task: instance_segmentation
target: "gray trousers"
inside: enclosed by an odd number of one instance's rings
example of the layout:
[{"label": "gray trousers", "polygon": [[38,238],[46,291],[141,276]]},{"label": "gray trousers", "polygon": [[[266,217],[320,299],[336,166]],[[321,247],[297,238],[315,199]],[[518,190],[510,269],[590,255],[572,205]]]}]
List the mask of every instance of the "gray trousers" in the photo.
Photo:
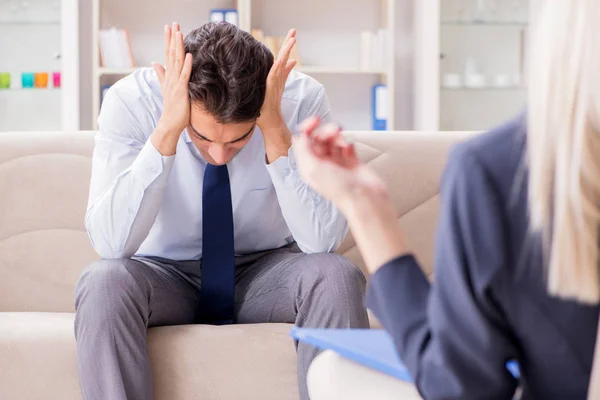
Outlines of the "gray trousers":
[{"label": "gray trousers", "polygon": [[[147,327],[194,323],[200,286],[200,263],[196,261],[175,261],[153,258],[135,258],[93,262],[83,273],[76,286],[75,334],[77,342],[77,357],[80,383],[84,400],[150,400],[154,398],[152,372],[146,340]],[[363,302],[365,279],[361,271],[346,258],[335,254],[302,254],[294,244],[280,249],[236,258],[235,310],[237,323],[255,323],[278,322],[313,328],[367,328],[369,323]],[[301,342],[297,346],[299,391],[301,400],[309,400],[306,384],[307,370],[319,351]]]}]

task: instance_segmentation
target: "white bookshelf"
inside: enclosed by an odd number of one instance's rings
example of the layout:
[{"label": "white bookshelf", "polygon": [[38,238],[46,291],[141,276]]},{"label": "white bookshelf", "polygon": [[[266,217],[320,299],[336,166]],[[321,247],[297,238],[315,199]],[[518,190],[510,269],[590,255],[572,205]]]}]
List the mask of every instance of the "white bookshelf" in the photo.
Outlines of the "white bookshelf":
[{"label": "white bookshelf", "polygon": [[[384,69],[376,69],[346,68],[330,67],[308,66],[301,66],[294,69],[307,74],[351,74],[358,75],[362,74],[371,75],[380,75],[384,76],[387,75],[388,71]],[[110,68],[100,67],[96,70],[97,75],[101,76],[106,75],[127,75],[132,73],[140,67],[122,68]]]},{"label": "white bookshelf", "polygon": [[[262,28],[266,35],[284,36],[289,28],[296,28],[298,32],[298,42],[301,64],[296,69],[318,79],[326,88],[335,118],[348,130],[371,130],[372,85],[383,83],[388,86],[388,129],[394,129],[395,91],[395,31],[396,0],[354,0],[351,8],[345,0],[305,0],[301,2],[294,0],[175,0],[167,7],[153,7],[145,0],[128,0],[128,7],[122,7],[120,0],[92,0],[92,48],[98,48],[99,30],[114,27],[128,30],[137,67],[133,68],[105,68],[100,65],[99,52],[93,50],[92,93],[92,127],[97,128],[96,120],[100,109],[100,93],[103,85],[113,83],[141,67],[150,66],[151,61],[163,62],[162,27],[174,21],[181,23],[183,34],[209,21],[209,9],[220,8],[237,8],[240,28],[249,31],[253,28]],[[381,68],[360,68],[360,31],[387,28],[389,37],[386,50],[386,64]],[[144,9],[144,17],[140,18],[139,12],[128,11]]]},{"label": "white bookshelf", "polygon": [[[415,2],[414,19],[415,23],[414,94],[414,124],[416,130],[436,131],[441,130],[472,131],[487,130],[524,110],[526,99],[526,81],[527,41],[531,27],[534,23],[538,0],[486,0],[467,2],[460,0],[420,0]],[[484,77],[484,81],[476,85],[467,83],[467,59],[475,62],[477,74]],[[446,80],[450,74],[460,78],[460,84],[450,86]],[[499,76],[505,81],[500,84],[496,83]]]},{"label": "white bookshelf", "polygon": [[380,75],[384,76],[387,75],[388,71],[384,69],[371,69],[351,68],[353,67],[346,68],[330,67],[308,66],[300,66],[295,69],[299,71],[308,74],[361,74]]},{"label": "white bookshelf", "polygon": [[98,67],[96,70],[96,74],[98,77],[106,75],[120,75],[124,76],[133,73],[136,69],[137,71],[138,67],[124,68],[112,68]]}]

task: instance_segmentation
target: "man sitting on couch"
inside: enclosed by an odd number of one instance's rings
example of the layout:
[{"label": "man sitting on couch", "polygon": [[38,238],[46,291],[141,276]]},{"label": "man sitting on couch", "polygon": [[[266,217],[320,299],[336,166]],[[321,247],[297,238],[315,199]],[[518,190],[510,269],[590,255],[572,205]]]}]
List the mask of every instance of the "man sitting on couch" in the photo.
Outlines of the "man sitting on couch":
[{"label": "man sitting on couch", "polygon": [[[268,49],[248,34],[227,23],[210,23],[189,33],[184,40],[177,24],[165,28],[166,68],[156,64],[153,69],[142,69],[115,84],[104,98],[94,152],[89,202],[85,222],[92,244],[103,259],[86,268],[77,285],[75,330],[80,381],[85,400],[153,399],[152,375],[146,340],[146,329],[153,326],[200,323],[210,324],[284,322],[308,327],[365,328],[369,325],[363,302],[365,279],[358,268],[342,256],[331,254],[347,233],[347,222],[336,208],[301,181],[290,149],[292,133],[300,121],[313,114],[330,121],[330,108],[323,87],[313,79],[292,70],[295,62],[287,59],[295,42],[295,32],[291,30],[276,61]],[[298,347],[298,371],[301,399],[308,399],[305,376],[316,351],[302,343]]]}]

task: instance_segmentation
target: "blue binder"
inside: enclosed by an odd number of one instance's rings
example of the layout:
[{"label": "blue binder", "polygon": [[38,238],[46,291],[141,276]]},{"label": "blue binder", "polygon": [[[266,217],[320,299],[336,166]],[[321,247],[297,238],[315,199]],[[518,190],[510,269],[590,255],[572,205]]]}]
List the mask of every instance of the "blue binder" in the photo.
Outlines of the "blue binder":
[{"label": "blue binder", "polygon": [[378,84],[373,86],[372,93],[372,117],[373,121],[372,125],[372,129],[378,131],[387,129],[387,124],[388,112],[391,110],[388,110],[388,90],[387,86],[382,84]]},{"label": "blue binder", "polygon": [[[331,350],[348,359],[373,369],[411,383],[413,379],[408,370],[398,356],[393,341],[387,332],[383,330],[367,329],[309,329],[293,327],[290,335],[295,339],[314,346],[323,350]],[[518,365],[515,361],[508,361],[506,367],[515,379],[519,379],[520,373]]]},{"label": "blue binder", "polygon": [[344,357],[373,369],[387,374],[408,382],[413,382],[411,375],[398,356],[391,338],[384,330],[354,329],[339,330],[335,329],[306,329],[294,327],[291,332],[291,336],[298,340],[312,345],[323,350],[332,350]]}]

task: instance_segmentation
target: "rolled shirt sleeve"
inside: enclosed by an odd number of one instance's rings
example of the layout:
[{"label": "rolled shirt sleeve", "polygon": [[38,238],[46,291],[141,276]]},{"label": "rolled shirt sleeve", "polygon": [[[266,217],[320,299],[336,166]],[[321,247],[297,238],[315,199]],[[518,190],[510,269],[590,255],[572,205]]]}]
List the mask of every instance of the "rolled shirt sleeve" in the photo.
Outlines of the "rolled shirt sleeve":
[{"label": "rolled shirt sleeve", "polygon": [[99,120],[99,131],[96,137],[92,163],[92,173],[87,211],[85,218],[85,225],[92,244],[99,255],[104,258],[125,258],[133,256],[147,236],[159,212],[165,188],[174,160],[175,156],[163,157],[147,138],[154,128],[150,125],[140,123],[130,105],[126,104],[119,95],[118,86],[110,89],[105,98]]},{"label": "rolled shirt sleeve", "polygon": [[[292,149],[290,149],[287,157],[281,157],[274,162],[266,166],[273,182],[284,218],[294,238],[301,250],[307,253],[319,253],[335,251],[346,235],[348,231],[347,221],[341,212],[330,202],[309,187],[301,178],[296,165]],[[331,122],[332,118],[329,102],[323,86],[319,84],[312,93],[303,98],[299,108],[298,117],[298,123],[312,116],[319,116],[324,123]],[[297,134],[297,127],[289,127],[293,134]]]}]

